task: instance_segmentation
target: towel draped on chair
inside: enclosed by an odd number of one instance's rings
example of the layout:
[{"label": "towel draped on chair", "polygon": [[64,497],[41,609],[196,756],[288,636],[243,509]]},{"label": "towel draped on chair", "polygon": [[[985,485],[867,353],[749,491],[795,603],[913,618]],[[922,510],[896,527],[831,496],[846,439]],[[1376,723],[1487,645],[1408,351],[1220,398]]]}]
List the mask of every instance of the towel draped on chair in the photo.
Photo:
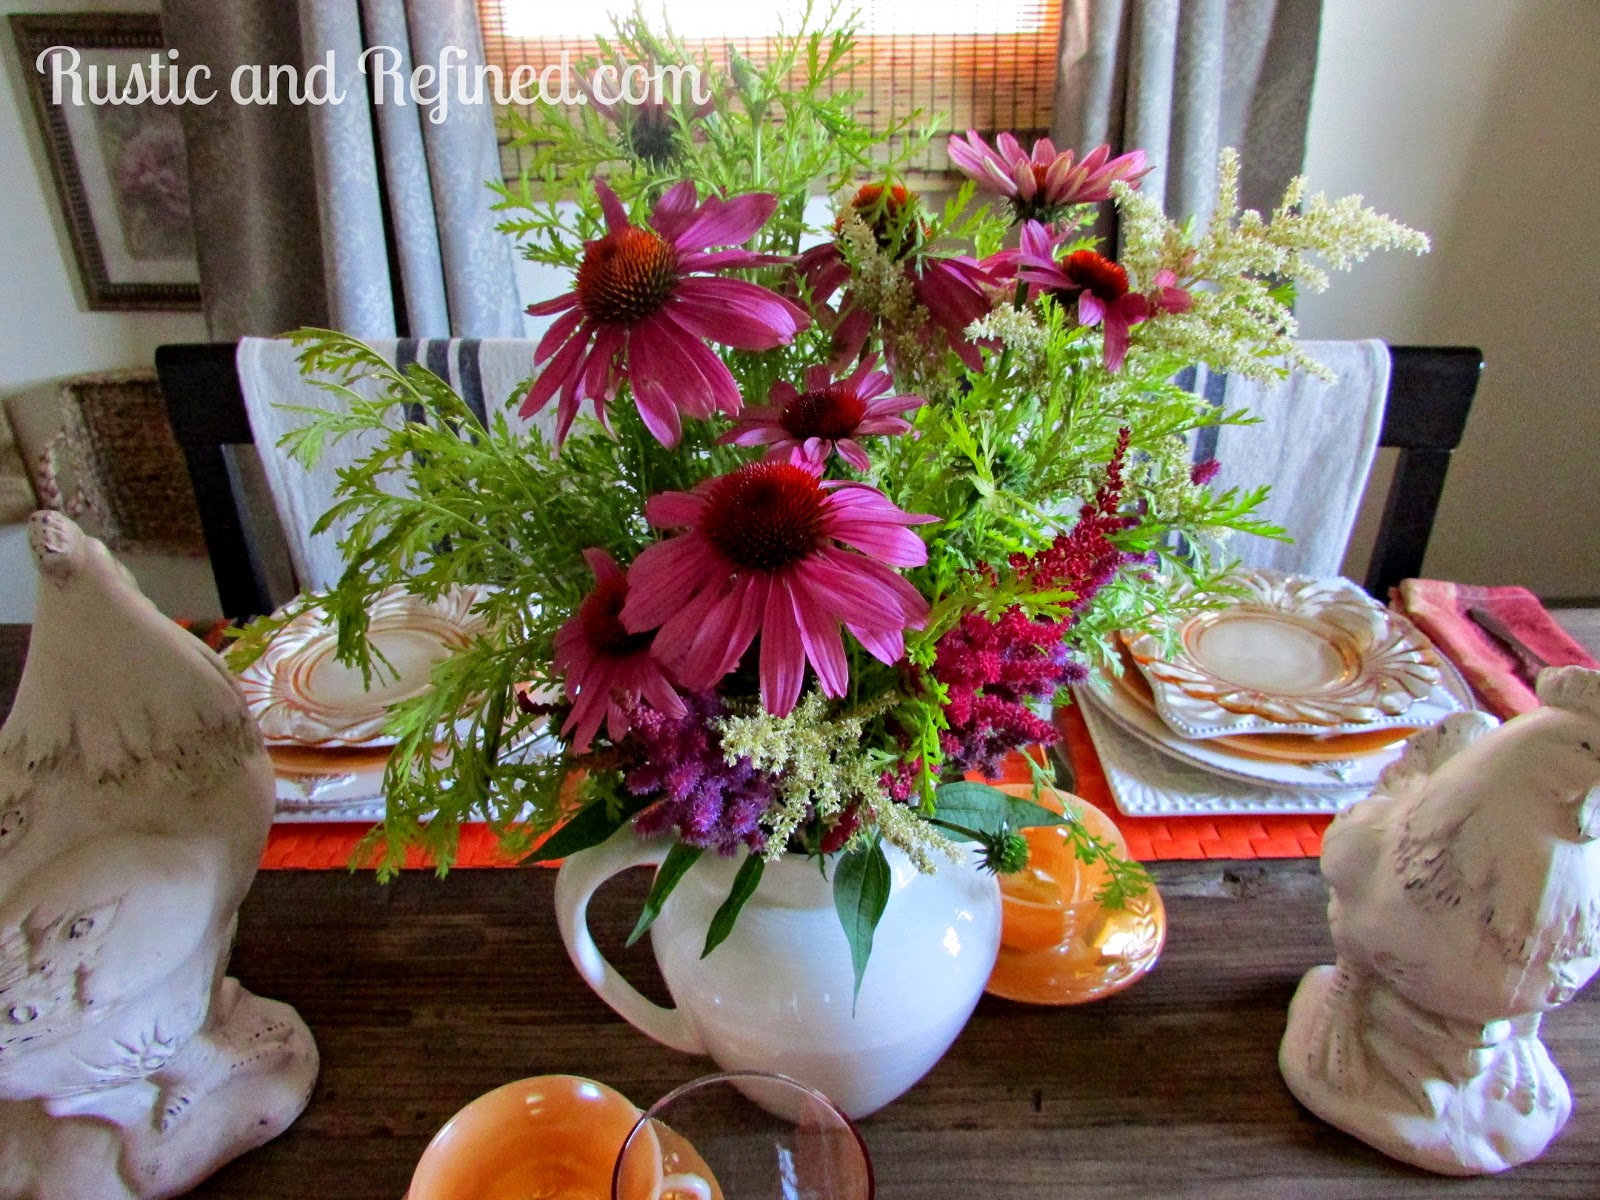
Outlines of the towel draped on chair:
[{"label": "towel draped on chair", "polygon": [[1202,428],[1193,439],[1196,464],[1215,459],[1219,465],[1212,485],[1216,490],[1272,485],[1271,493],[1256,515],[1288,532],[1293,542],[1282,542],[1255,535],[1235,534],[1226,548],[1245,564],[1321,576],[1338,575],[1358,513],[1382,430],[1390,373],[1390,352],[1381,340],[1304,342],[1300,348],[1338,376],[1334,384],[1297,372],[1281,383],[1260,383],[1233,375],[1215,375],[1202,366],[1182,373],[1178,383],[1226,411],[1248,409],[1258,424]]},{"label": "towel draped on chair", "polygon": [[[376,435],[360,434],[327,445],[318,463],[309,469],[290,459],[277,445],[284,436],[304,426],[309,418],[297,407],[335,411],[340,399],[300,374],[295,346],[284,339],[246,338],[240,341],[235,363],[257,449],[289,546],[290,556],[301,587],[322,591],[336,584],[345,567],[337,543],[344,529],[337,527],[315,536],[311,532],[318,519],[333,505],[339,473],[376,447]],[[534,342],[524,339],[385,339],[368,344],[387,361],[402,368],[417,362],[447,381],[482,420],[503,408],[533,372]],[[553,436],[553,407],[525,422],[512,409],[505,411],[512,428],[538,427]],[[371,383],[360,383],[354,389],[366,397],[377,398]]]}]

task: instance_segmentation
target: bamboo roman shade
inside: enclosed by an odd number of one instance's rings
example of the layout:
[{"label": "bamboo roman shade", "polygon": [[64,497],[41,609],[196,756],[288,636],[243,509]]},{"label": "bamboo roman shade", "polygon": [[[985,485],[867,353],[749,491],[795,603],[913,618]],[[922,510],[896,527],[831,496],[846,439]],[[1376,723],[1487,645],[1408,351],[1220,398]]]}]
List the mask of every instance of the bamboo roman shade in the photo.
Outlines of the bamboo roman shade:
[{"label": "bamboo roman shade", "polygon": [[[843,86],[862,95],[857,114],[881,130],[921,109],[925,116],[942,116],[941,130],[1012,130],[1025,139],[1042,135],[1048,128],[1055,83],[1061,0],[859,0],[859,64]],[[573,64],[598,51],[593,34],[610,32],[603,7],[546,0],[478,0],[487,61],[507,74],[524,65],[540,70],[560,62],[563,51]],[[646,4],[647,16],[664,10],[673,28],[696,53],[707,53],[718,66],[725,64],[729,45],[758,60],[781,14],[793,21],[798,9],[794,3],[765,4],[748,0],[667,0],[663,6]],[[941,137],[910,165],[917,173],[944,174],[949,168]],[[501,146],[506,176],[515,177],[523,166],[514,147]]]}]

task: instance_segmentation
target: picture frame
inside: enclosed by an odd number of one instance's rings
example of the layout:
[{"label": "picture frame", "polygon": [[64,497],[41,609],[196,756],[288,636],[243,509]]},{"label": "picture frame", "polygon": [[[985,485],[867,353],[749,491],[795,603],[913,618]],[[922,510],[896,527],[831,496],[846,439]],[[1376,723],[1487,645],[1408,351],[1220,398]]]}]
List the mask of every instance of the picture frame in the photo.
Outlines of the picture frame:
[{"label": "picture frame", "polygon": [[90,66],[126,68],[164,54],[166,46],[158,13],[92,13],[88,14],[10,14],[9,22],[89,310],[198,310],[201,306],[198,262],[189,205],[189,179],[178,107],[145,101],[135,104],[74,103],[64,87],[60,103],[54,103],[49,72],[36,69],[41,54],[56,46],[78,51],[85,74]]}]

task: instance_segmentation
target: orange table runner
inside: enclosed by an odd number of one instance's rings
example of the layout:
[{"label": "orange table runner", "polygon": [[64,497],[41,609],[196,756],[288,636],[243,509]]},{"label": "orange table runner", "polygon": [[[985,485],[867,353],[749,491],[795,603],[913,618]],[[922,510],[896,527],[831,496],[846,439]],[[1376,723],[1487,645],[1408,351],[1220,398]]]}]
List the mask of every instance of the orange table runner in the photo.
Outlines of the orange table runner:
[{"label": "orange table runner", "polygon": [[[1058,711],[1057,723],[1077,774],[1077,793],[1112,816],[1126,836],[1132,856],[1142,861],[1165,859],[1240,859],[1285,857],[1314,857],[1320,854],[1322,833],[1331,818],[1323,816],[1216,816],[1137,818],[1118,813],[1083,719],[1074,706]],[[345,869],[368,826],[359,823],[297,824],[274,825],[262,863],[262,869]],[[457,868],[509,867],[516,862],[502,853],[485,825],[468,825],[462,831]],[[999,782],[1026,782],[1030,775],[1019,755],[1008,765]],[[421,869],[433,864],[414,851],[406,866]]]}]

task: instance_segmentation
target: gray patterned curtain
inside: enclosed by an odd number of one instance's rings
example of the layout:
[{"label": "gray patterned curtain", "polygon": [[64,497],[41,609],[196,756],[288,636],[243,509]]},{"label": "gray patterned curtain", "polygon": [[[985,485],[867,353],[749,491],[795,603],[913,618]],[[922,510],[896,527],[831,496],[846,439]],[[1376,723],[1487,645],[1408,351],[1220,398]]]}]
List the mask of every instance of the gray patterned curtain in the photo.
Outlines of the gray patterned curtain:
[{"label": "gray patterned curtain", "polygon": [[1323,0],[1064,0],[1059,68],[1051,134],[1059,145],[1086,148],[1108,141],[1117,150],[1144,149],[1157,166],[1142,185],[1147,193],[1164,199],[1166,211],[1177,219],[1192,213],[1204,220],[1214,208],[1216,159],[1220,148],[1233,145],[1243,155],[1242,200],[1247,207],[1274,207],[1288,180],[1302,168]]},{"label": "gray patterned curtain", "polygon": [[[437,62],[444,46],[461,47],[468,70],[484,58],[473,0],[302,0],[264,5],[257,0],[162,0],[166,39],[186,64],[207,64],[220,94],[210,105],[183,108],[206,314],[214,339],[274,334],[301,324],[325,324],[365,338],[522,336],[511,243],[493,228],[492,195],[483,184],[500,172],[491,106],[451,103],[437,124],[429,106],[395,102],[392,90],[373,106],[360,57],[367,47],[392,47],[382,57],[408,79],[413,62]],[[229,96],[228,83],[239,66],[278,63],[307,68],[331,62],[334,71],[318,88],[345,96],[337,105],[239,105]]]}]

